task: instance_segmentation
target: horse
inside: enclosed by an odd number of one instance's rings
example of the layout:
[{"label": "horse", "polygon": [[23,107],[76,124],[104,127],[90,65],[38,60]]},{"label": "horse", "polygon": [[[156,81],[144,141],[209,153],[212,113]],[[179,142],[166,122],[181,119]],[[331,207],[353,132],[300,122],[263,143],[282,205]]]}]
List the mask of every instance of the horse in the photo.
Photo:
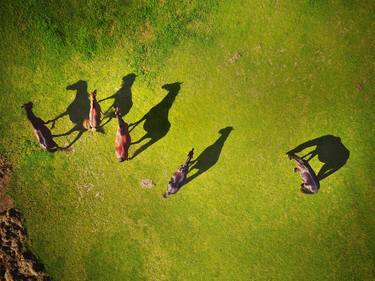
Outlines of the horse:
[{"label": "horse", "polygon": [[40,146],[44,149],[50,152],[54,152],[62,149],[56,143],[53,139],[53,136],[49,128],[45,125],[47,123],[35,115],[32,110],[33,106],[33,102],[28,102],[23,105],[22,108],[24,108],[26,112],[27,117],[31,124],[33,128],[34,133],[37,139]]},{"label": "horse", "polygon": [[117,159],[121,162],[129,159],[128,156],[128,150],[131,143],[131,138],[129,132],[129,127],[127,123],[122,120],[121,113],[120,113],[118,108],[116,108],[115,115],[116,116],[118,121],[118,125],[115,142],[115,152]]},{"label": "horse", "polygon": [[318,179],[314,171],[306,160],[303,159],[294,154],[290,153],[286,154],[288,155],[289,159],[294,159],[297,163],[297,167],[294,168],[294,172],[299,172],[301,176],[302,180],[301,187],[301,192],[308,194],[316,194],[320,188],[320,184]]},{"label": "horse", "polygon": [[173,194],[177,193],[184,183],[189,169],[189,165],[193,156],[194,152],[194,148],[188,153],[187,158],[183,165],[181,165],[179,169],[174,173],[169,182],[167,188],[167,190],[163,195],[164,198],[168,198],[171,194]]},{"label": "horse", "polygon": [[101,109],[99,103],[97,102],[96,95],[96,90],[95,90],[91,93],[90,98],[90,103],[89,118],[89,122],[90,128],[94,131],[96,131],[100,124],[101,118]]}]

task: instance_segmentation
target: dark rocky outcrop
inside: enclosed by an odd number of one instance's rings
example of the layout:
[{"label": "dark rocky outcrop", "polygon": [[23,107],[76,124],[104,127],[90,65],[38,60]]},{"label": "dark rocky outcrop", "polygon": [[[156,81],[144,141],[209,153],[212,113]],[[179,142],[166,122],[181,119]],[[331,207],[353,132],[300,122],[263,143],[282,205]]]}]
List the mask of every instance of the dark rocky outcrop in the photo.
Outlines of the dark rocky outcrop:
[{"label": "dark rocky outcrop", "polygon": [[32,252],[26,247],[27,237],[27,232],[23,225],[21,213],[15,209],[12,199],[6,194],[6,189],[10,180],[12,171],[12,167],[7,159],[0,154],[0,281],[46,281],[51,280],[44,270],[44,266],[40,263]]},{"label": "dark rocky outcrop", "polygon": [[23,225],[21,214],[18,210],[11,208],[4,212],[0,213],[0,281],[14,281],[18,280],[29,281],[46,281],[51,280],[44,270],[44,266],[40,263],[32,252],[26,247],[27,233]]},{"label": "dark rocky outcrop", "polygon": [[6,194],[6,188],[9,182],[11,173],[12,171],[12,167],[8,160],[0,154],[0,213],[3,212],[8,209],[13,207],[13,203],[12,199],[8,196]]}]

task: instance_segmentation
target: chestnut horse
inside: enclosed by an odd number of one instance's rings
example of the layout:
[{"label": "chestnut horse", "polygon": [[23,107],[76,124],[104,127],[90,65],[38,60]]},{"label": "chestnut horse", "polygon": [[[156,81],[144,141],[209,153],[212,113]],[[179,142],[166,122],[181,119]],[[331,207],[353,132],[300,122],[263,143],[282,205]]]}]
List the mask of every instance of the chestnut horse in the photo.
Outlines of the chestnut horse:
[{"label": "chestnut horse", "polygon": [[117,118],[118,122],[118,126],[116,135],[115,146],[115,151],[117,159],[121,162],[125,160],[128,160],[128,150],[131,143],[131,138],[129,132],[129,127],[127,123],[122,120],[121,114],[118,109],[119,108],[116,108],[115,115]]},{"label": "chestnut horse", "polygon": [[97,102],[96,95],[96,90],[95,90],[91,93],[90,98],[90,103],[89,118],[89,122],[90,128],[94,131],[96,131],[99,127],[101,119],[101,109],[99,103]]}]

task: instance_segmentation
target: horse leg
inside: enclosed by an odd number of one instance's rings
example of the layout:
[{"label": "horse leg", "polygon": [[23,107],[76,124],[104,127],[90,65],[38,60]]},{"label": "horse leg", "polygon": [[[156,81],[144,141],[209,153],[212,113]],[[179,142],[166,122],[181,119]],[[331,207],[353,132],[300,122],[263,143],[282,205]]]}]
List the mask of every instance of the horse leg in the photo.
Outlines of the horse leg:
[{"label": "horse leg", "polygon": [[[146,143],[144,144],[134,152],[131,158],[128,159],[132,159],[134,158],[139,154],[141,153],[157,141],[151,139]],[[138,141],[136,142],[135,143],[138,143],[143,140],[147,138],[149,138],[146,133],[146,135],[143,137]],[[132,146],[134,143],[131,143]]]},{"label": "horse leg", "polygon": [[149,138],[148,135],[149,134],[146,134],[138,140],[134,142],[131,142],[131,146],[132,145],[140,143],[147,138]]},{"label": "horse leg", "polygon": [[138,121],[134,123],[129,124],[129,128],[132,128],[129,130],[129,134],[137,125],[138,127],[138,124],[145,120],[146,120],[146,115],[143,117]]},{"label": "horse leg", "polygon": [[76,127],[78,126],[74,126],[73,128],[64,133],[52,135],[52,137],[58,137],[65,136],[69,135],[75,131],[76,131],[80,130]]},{"label": "horse leg", "polygon": [[305,160],[305,156],[306,158],[309,154],[310,156],[306,161],[308,162],[314,157],[318,154],[317,153],[314,149],[314,151],[312,151],[301,157],[301,158]]}]

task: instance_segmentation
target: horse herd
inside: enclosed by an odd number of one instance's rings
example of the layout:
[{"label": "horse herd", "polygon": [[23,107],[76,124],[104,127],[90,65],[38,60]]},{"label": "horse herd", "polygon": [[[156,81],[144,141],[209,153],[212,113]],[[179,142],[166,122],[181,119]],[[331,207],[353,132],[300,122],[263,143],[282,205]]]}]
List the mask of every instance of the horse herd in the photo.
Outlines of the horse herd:
[{"label": "horse herd", "polygon": [[[45,122],[33,113],[33,102],[28,102],[22,106],[25,110],[27,117],[31,124],[35,135],[40,146],[44,149],[50,152],[54,152],[60,150],[62,151],[68,149],[67,147],[61,147],[53,140],[53,136],[50,130],[46,125],[49,122]],[[118,123],[115,139],[115,154],[117,159],[121,162],[129,159],[129,155],[128,151],[131,143],[131,139],[129,131],[129,124],[124,121],[118,108],[116,108],[114,113],[117,119]],[[178,192],[184,183],[189,169],[189,165],[192,158],[194,149],[193,149],[188,153],[188,158],[185,162],[174,174],[171,178],[168,184],[167,191],[163,195],[164,199],[170,195]],[[90,95],[90,106],[88,118],[84,120],[83,125],[86,128],[93,131],[97,131],[100,127],[102,110],[96,97],[96,89]]]},{"label": "horse herd", "polygon": [[[23,109],[24,108],[29,121],[30,121],[34,131],[34,133],[41,147],[49,152],[53,152],[59,150],[66,150],[66,147],[60,147],[54,142],[52,132],[47,128],[46,124],[49,122],[45,122],[41,119],[35,116],[32,110],[33,104],[30,102],[23,105]],[[128,151],[130,144],[131,140],[129,132],[129,127],[127,123],[123,121],[121,114],[117,108],[116,109],[115,114],[118,121],[118,125],[115,142],[116,149],[115,150],[117,159],[121,162],[129,159],[128,155]],[[83,121],[83,126],[88,129],[94,131],[98,130],[100,125],[102,112],[99,104],[96,98],[96,89],[90,95],[90,107],[89,114],[88,118]]]},{"label": "horse herd", "polygon": [[[52,133],[46,125],[48,123],[35,116],[32,110],[33,104],[30,102],[23,105],[27,116],[33,128],[34,133],[41,147],[46,150],[51,152],[68,149],[67,147],[60,147],[54,142]],[[297,166],[293,171],[299,172],[302,179],[300,191],[307,194],[316,194],[320,187],[319,179],[322,178],[320,174],[321,170],[317,176],[306,159],[299,157],[295,154],[296,149],[287,152],[288,158],[296,161]],[[129,159],[129,155],[128,151],[131,144],[131,139],[129,131],[129,124],[124,121],[118,107],[116,107],[114,113],[118,124],[115,139],[115,154],[117,159],[121,162]],[[166,198],[173,194],[177,193],[186,181],[187,176],[191,163],[198,160],[192,161],[194,150],[193,148],[188,154],[186,160],[173,175],[168,183],[167,190],[162,196]],[[83,125],[87,130],[97,131],[100,127],[102,111],[96,97],[96,89],[90,95],[90,107],[88,117],[84,120]],[[227,127],[219,132],[227,136],[233,128]],[[331,138],[334,136],[325,136],[324,138]],[[210,153],[206,153],[211,157]]]}]

